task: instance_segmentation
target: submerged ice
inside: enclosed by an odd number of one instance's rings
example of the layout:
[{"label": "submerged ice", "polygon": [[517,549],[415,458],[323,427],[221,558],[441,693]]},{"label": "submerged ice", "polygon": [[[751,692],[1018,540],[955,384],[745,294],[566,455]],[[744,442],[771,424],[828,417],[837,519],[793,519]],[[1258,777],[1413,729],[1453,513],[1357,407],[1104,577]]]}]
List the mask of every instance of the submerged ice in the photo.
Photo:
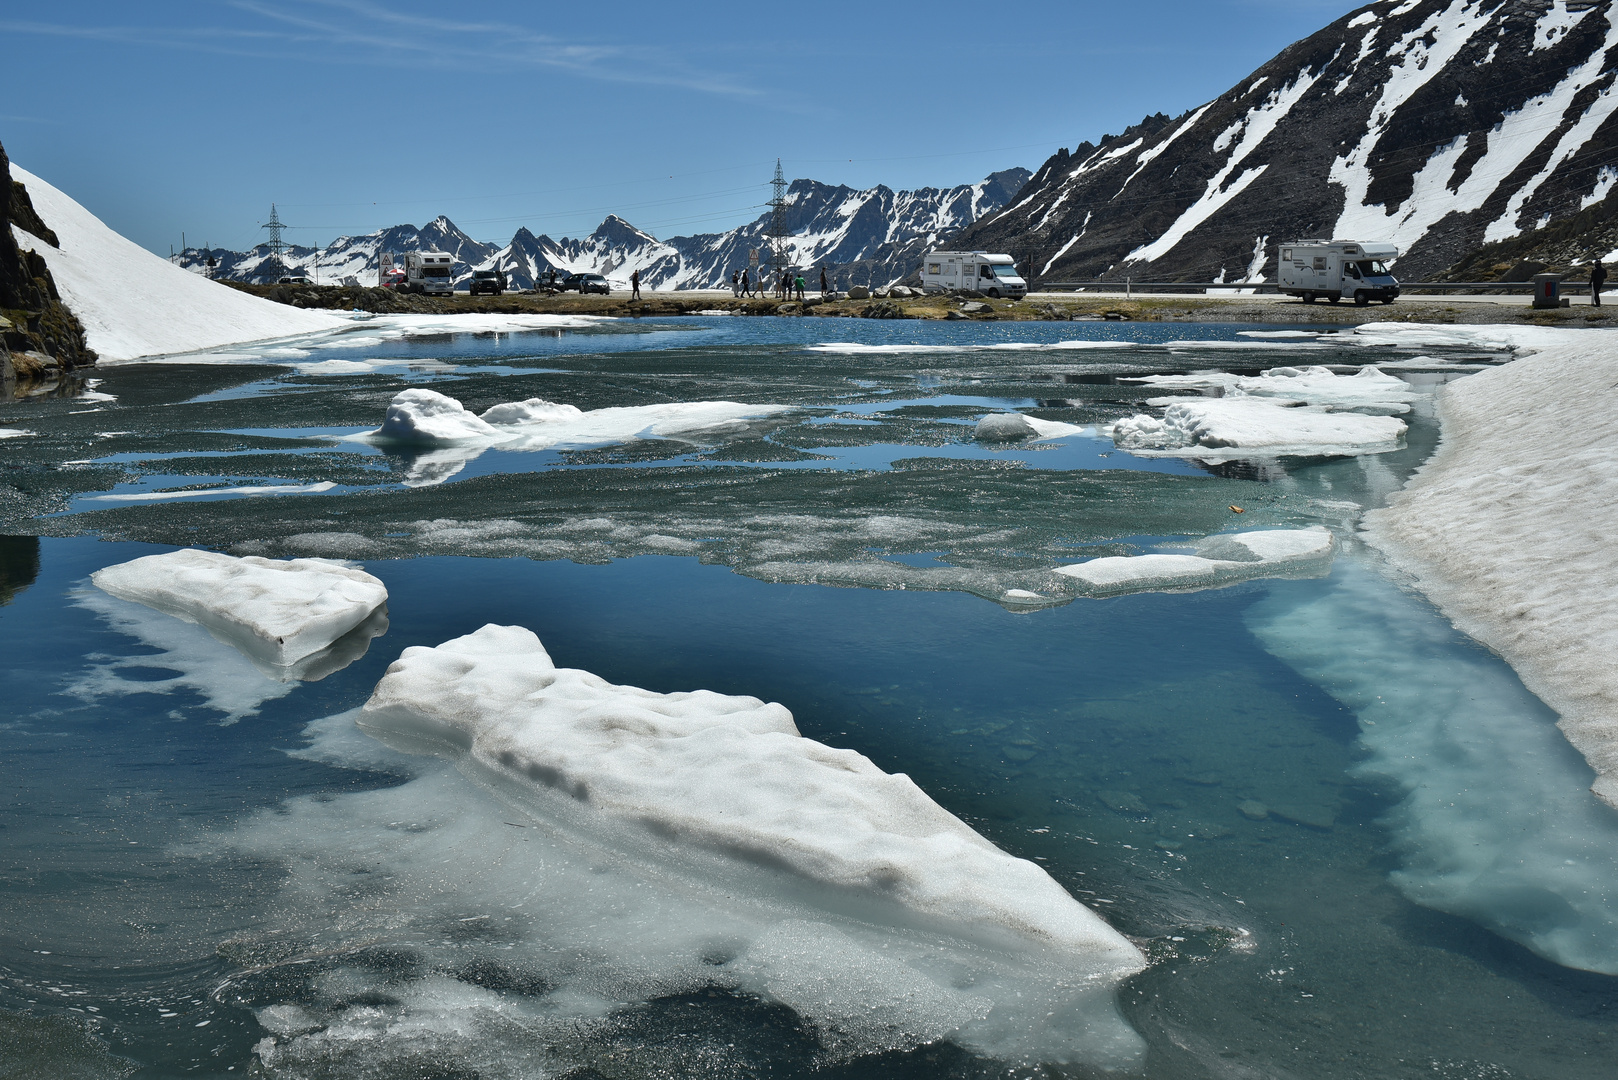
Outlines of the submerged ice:
[{"label": "submerged ice", "polygon": [[1330,531],[1322,526],[1305,529],[1256,531],[1236,534],[1216,534],[1195,542],[1196,554],[1155,553],[1100,558],[1055,568],[1054,572],[1074,581],[1077,590],[1088,596],[1109,596],[1135,592],[1213,588],[1255,578],[1322,576],[1330,570],[1336,544]]},{"label": "submerged ice", "polygon": [[1404,864],[1393,880],[1416,903],[1472,919],[1561,965],[1618,975],[1618,880],[1612,854],[1618,844],[1618,814],[1588,790],[1591,772],[1564,741],[1553,713],[1524,688],[1510,670],[1457,634],[1432,609],[1361,566],[1349,564],[1319,595],[1277,594],[1250,609],[1249,625],[1265,647],[1358,714],[1361,745],[1370,753],[1360,770],[1394,779],[1406,794],[1387,822]]}]

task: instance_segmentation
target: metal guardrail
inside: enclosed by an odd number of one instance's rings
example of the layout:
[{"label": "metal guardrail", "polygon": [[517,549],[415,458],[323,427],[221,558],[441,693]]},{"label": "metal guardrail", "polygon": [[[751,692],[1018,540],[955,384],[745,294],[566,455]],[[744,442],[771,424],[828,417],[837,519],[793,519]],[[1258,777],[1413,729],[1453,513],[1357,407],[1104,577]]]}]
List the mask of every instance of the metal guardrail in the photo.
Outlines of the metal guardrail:
[{"label": "metal guardrail", "polygon": [[[1136,282],[1126,279],[1122,281],[1082,281],[1041,283],[1032,291],[1080,291],[1094,289],[1131,294],[1135,291],[1192,293],[1221,289],[1245,289],[1261,294],[1275,294],[1281,290],[1275,282]],[[1534,282],[1400,282],[1400,290],[1406,293],[1419,290],[1436,291],[1533,292]],[[1558,289],[1562,295],[1589,295],[1589,283],[1563,282]]]}]

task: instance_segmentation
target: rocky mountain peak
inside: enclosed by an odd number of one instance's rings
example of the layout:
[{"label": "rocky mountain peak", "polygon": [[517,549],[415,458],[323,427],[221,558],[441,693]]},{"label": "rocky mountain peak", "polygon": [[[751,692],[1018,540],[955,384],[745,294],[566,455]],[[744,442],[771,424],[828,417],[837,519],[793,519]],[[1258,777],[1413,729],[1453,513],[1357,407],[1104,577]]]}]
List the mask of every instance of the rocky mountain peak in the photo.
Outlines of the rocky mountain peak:
[{"label": "rocky mountain peak", "polygon": [[1221,96],[1172,120],[1158,114],[1101,143],[1055,154],[1009,208],[978,222],[961,243],[1027,253],[1035,279],[1253,279],[1273,272],[1277,243],[1309,235],[1393,241],[1404,251],[1398,267],[1406,278],[1437,272],[1474,250],[1573,214],[1606,197],[1618,178],[1618,93],[1614,93],[1618,46],[1612,0],[1376,0],[1290,47]]}]

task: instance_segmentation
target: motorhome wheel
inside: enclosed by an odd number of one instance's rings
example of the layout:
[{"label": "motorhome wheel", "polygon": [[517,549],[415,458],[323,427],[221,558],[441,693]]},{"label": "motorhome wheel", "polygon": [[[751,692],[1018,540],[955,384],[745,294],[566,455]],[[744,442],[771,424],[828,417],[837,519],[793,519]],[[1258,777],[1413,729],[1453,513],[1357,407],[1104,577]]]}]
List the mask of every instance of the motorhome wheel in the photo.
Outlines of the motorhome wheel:
[{"label": "motorhome wheel", "polygon": [[1369,296],[1362,290],[1355,292],[1353,299],[1356,306],[1363,307],[1368,305],[1369,301]]}]

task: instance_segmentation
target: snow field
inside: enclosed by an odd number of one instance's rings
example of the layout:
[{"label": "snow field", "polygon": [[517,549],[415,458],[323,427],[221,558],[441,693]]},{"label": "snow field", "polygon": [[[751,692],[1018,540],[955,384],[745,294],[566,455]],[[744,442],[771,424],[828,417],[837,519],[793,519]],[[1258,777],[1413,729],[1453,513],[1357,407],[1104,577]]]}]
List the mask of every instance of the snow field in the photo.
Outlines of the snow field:
[{"label": "snow field", "polygon": [[343,319],[250,296],[183,270],[117,234],[67,195],[13,163],[12,175],[24,183],[42,220],[59,236],[58,249],[12,226],[20,245],[42,255],[65,302],[85,327],[88,343],[105,363],[159,354],[189,352],[240,343],[333,330],[346,324]]},{"label": "snow field", "polygon": [[1618,423],[1613,376],[1618,333],[1603,330],[1553,331],[1535,342],[1538,354],[1466,378],[1444,389],[1438,401],[1444,436],[1438,452],[1386,506],[1365,518],[1366,538],[1385,551],[1462,630],[1497,651],[1520,673],[1526,686],[1561,716],[1560,727],[1597,773],[1593,788],[1601,798],[1618,807],[1618,669],[1611,661],[1618,652],[1617,592],[1609,552],[1618,527]]},{"label": "snow field", "polygon": [[320,653],[373,618],[384,607],[388,593],[379,579],[344,564],[320,559],[273,560],[252,556],[241,558],[192,548],[141,558],[95,571],[90,580],[104,592],[198,625],[260,665],[282,672]]}]

